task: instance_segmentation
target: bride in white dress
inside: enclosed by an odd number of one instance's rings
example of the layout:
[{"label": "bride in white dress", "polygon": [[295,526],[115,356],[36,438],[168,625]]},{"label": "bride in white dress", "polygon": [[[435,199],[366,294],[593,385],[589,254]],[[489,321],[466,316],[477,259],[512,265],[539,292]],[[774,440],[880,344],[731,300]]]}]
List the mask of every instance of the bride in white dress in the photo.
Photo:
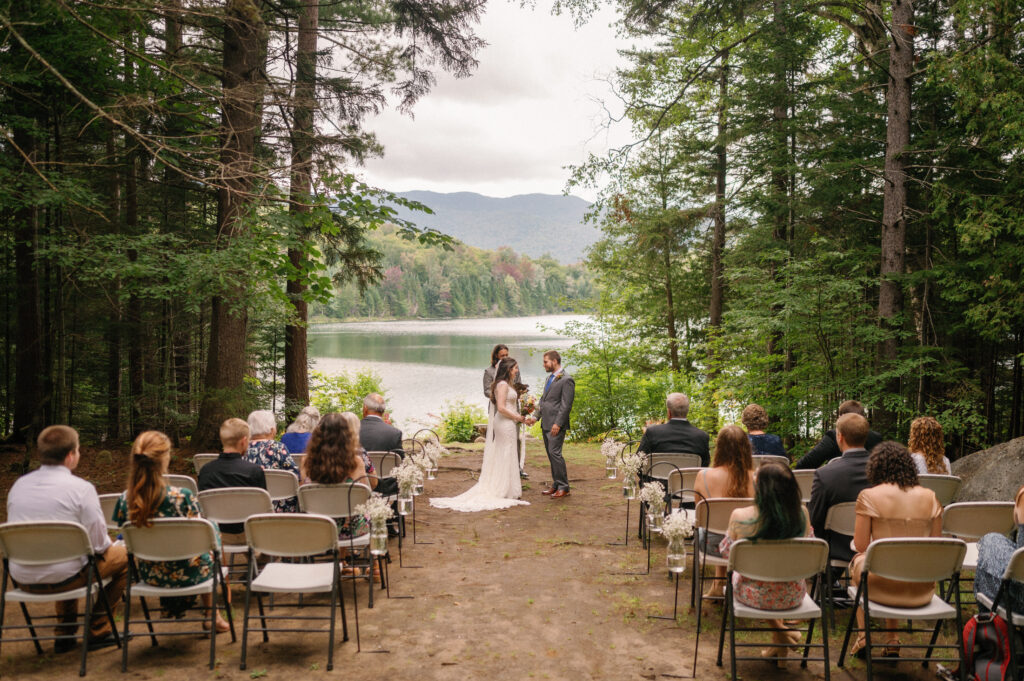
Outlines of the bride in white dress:
[{"label": "bride in white dress", "polygon": [[519,371],[516,360],[504,357],[497,365],[482,465],[478,482],[467,491],[455,497],[445,498],[431,498],[431,506],[467,512],[503,509],[518,505],[530,505],[519,499],[522,489],[519,465],[517,423],[532,425],[535,419],[522,417],[519,412],[517,391],[510,386],[516,383]]}]

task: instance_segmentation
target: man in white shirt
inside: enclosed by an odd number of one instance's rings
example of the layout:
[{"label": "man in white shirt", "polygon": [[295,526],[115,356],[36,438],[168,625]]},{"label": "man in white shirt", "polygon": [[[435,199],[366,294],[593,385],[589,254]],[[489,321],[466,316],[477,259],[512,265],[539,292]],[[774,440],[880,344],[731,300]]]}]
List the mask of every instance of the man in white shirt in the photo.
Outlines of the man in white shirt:
[{"label": "man in white shirt", "polygon": [[[86,529],[96,555],[96,564],[100,579],[111,579],[104,589],[113,609],[124,591],[127,574],[127,554],[123,545],[111,543],[97,492],[92,484],[72,474],[80,460],[78,432],[66,425],[49,426],[40,433],[37,443],[41,466],[36,470],[19,478],[9,492],[7,503],[8,522],[17,522],[43,520],[77,522]],[[39,566],[26,566],[10,562],[10,575],[23,590],[44,594],[60,593],[86,586],[86,560],[82,559]],[[114,644],[111,622],[98,602],[90,624],[89,648],[94,649]],[[73,635],[77,629],[78,600],[56,602],[56,611],[60,624],[55,633],[61,636]],[[74,647],[73,639],[55,640],[55,652],[66,652]]]}]

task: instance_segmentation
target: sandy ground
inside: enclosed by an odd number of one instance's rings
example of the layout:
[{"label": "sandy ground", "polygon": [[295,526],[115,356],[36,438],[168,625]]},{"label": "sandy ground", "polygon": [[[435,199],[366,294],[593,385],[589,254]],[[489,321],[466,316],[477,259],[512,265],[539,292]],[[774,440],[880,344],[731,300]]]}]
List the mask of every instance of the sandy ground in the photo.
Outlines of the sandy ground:
[{"label": "sandy ground", "polygon": [[[251,636],[247,671],[239,671],[240,643],[231,643],[228,635],[219,636],[216,669],[207,669],[208,643],[198,637],[165,638],[156,649],[144,639],[132,640],[128,676],[141,679],[218,678],[309,679],[328,674],[345,679],[654,679],[692,676],[696,618],[689,610],[689,576],[681,581],[679,618],[675,621],[649,619],[647,615],[672,613],[673,584],[664,568],[663,542],[655,542],[650,575],[622,574],[645,571],[647,554],[631,535],[628,547],[608,544],[624,540],[625,506],[619,483],[606,479],[596,445],[573,445],[567,451],[573,494],[556,501],[540,495],[550,474],[541,444],[531,441],[528,452],[529,481],[522,497],[532,505],[501,511],[467,514],[430,508],[423,496],[417,501],[417,544],[410,533],[404,543],[401,568],[394,544],[390,599],[380,590],[373,610],[366,609],[366,582],[359,584],[359,613],[362,653],[356,648],[350,586],[347,592],[351,641],[336,645],[334,672],[326,672],[326,624],[312,623],[306,633],[273,635],[269,644]],[[77,654],[36,656],[28,643],[4,644],[0,658],[0,677],[31,680],[76,678],[78,665]],[[428,495],[451,496],[469,487],[479,469],[480,455],[477,450],[444,460],[438,480],[427,482]],[[728,679],[728,649],[723,669],[714,665],[721,609],[706,608],[696,678]],[[759,660],[739,663],[741,679],[823,678],[822,664],[812,663],[803,670],[794,661],[782,672]],[[120,650],[111,648],[89,655],[89,677],[108,678],[120,675]],[[907,662],[876,669],[877,678],[935,678],[934,673]],[[853,660],[844,671],[832,666],[835,678],[866,678],[862,663]],[[235,586],[235,611],[240,624],[243,589]],[[833,636],[833,661],[837,658],[841,637]],[[21,621],[19,613],[8,612],[8,622]]]}]

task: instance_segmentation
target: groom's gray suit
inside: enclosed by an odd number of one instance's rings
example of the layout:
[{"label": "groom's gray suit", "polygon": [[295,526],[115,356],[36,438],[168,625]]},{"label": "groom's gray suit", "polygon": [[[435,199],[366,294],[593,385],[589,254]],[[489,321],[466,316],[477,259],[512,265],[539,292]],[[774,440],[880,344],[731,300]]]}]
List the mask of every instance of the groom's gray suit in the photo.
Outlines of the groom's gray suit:
[{"label": "groom's gray suit", "polygon": [[[575,386],[574,379],[562,368],[547,384],[538,405],[542,432],[546,451],[551,465],[552,477],[552,489],[569,491],[569,486],[566,465],[561,452],[566,433],[570,424],[570,414],[574,398]],[[553,436],[550,432],[553,425],[559,425],[559,433]]]}]

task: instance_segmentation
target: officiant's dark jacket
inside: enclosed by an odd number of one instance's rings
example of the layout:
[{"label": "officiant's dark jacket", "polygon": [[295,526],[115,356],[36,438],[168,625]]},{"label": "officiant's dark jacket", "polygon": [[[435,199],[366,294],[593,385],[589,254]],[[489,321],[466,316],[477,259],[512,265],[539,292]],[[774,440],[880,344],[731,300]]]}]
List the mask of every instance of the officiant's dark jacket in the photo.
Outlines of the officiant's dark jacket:
[{"label": "officiant's dark jacket", "polygon": [[[829,461],[842,455],[836,437],[836,431],[833,429],[826,432],[818,443],[810,450],[794,465],[794,469],[817,469]],[[869,452],[883,440],[882,435],[870,429],[867,437],[865,448]]]},{"label": "officiant's dark jacket", "polygon": [[387,451],[402,450],[402,431],[389,424],[385,423],[380,417],[368,416],[361,420],[359,437],[361,446],[368,451]]},{"label": "officiant's dark jacket", "polygon": [[668,423],[649,426],[644,434],[638,447],[638,451],[648,453],[689,453],[698,454],[701,458],[701,466],[709,466],[709,437],[707,433],[693,425],[686,419],[673,418]]}]

